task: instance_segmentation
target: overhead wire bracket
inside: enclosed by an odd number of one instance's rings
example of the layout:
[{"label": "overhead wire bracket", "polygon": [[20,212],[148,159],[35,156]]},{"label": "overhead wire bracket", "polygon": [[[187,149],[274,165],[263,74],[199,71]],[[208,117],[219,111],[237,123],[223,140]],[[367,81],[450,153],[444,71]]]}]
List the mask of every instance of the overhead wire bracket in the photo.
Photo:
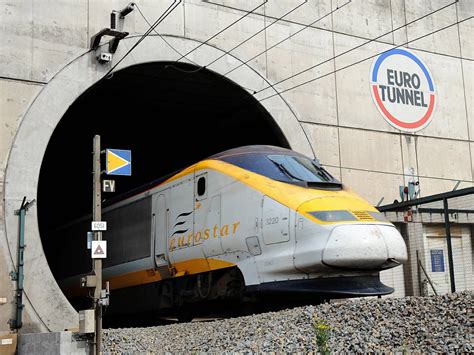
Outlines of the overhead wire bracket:
[{"label": "overhead wire bracket", "polygon": [[112,54],[115,53],[119,43],[122,39],[129,35],[129,33],[122,30],[124,18],[135,9],[135,4],[132,2],[125,7],[121,10],[112,10],[110,17],[110,28],[105,28],[101,30],[97,33],[91,37],[90,47],[92,50],[96,50],[99,47],[101,39],[105,36],[110,36],[114,38],[109,42],[108,52]]},{"label": "overhead wire bracket", "polygon": [[116,50],[120,41],[121,40],[127,36],[128,36],[129,32],[123,32],[111,29],[112,28],[105,28],[101,30],[98,33],[91,37],[91,48],[92,50],[96,50],[99,46],[101,40],[103,36],[110,36],[114,37],[109,43],[109,52],[114,54]]}]

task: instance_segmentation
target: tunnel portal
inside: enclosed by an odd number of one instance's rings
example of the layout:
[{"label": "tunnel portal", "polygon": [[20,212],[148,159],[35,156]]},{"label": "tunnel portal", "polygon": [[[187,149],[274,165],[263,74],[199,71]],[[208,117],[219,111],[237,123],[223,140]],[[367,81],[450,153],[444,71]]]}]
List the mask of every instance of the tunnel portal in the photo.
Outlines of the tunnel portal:
[{"label": "tunnel portal", "polygon": [[[52,134],[41,167],[38,188],[38,220],[43,247],[50,267],[56,279],[68,273],[68,265],[63,265],[57,256],[63,253],[75,253],[68,246],[67,235],[60,240],[48,238],[55,229],[90,213],[92,208],[92,139],[95,134],[101,135],[102,148],[132,149],[132,177],[114,177],[116,184],[116,193],[103,195],[104,201],[192,164],[217,152],[240,146],[254,144],[267,144],[289,148],[289,143],[271,116],[249,92],[226,78],[209,70],[188,64],[167,62],[155,62],[135,65],[114,73],[112,77],[100,81],[85,92],[69,107]],[[86,246],[86,236],[84,236],[84,249]]]}]

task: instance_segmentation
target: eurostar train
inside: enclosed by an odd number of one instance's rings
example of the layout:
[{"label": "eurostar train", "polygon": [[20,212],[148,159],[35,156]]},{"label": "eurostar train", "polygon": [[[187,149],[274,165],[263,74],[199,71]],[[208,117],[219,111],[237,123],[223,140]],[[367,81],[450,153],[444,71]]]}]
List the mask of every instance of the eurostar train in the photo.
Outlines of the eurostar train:
[{"label": "eurostar train", "polygon": [[[383,295],[394,291],[380,282],[379,272],[399,265],[407,260],[406,246],[399,232],[381,213],[338,181],[316,161],[293,151],[273,146],[245,146],[220,153],[197,163],[169,177],[159,180],[134,194],[104,208],[103,219],[109,224],[103,238],[108,241],[103,273],[111,288],[110,313],[136,312],[179,313],[183,319],[212,309],[217,302],[223,303],[227,309],[247,303],[276,304],[288,305],[294,302],[310,302],[328,298]],[[90,252],[85,249],[84,236],[90,226],[90,217],[60,230],[61,236],[79,240],[84,254],[68,255],[65,263],[76,266],[63,275],[60,284],[66,295],[74,296],[81,276],[87,273],[91,265]]]}]

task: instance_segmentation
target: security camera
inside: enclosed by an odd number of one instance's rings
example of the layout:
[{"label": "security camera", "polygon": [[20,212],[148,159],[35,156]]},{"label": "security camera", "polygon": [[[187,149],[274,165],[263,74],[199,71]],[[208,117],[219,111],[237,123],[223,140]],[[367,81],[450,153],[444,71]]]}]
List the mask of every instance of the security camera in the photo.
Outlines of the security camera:
[{"label": "security camera", "polygon": [[97,60],[101,63],[107,63],[112,61],[112,55],[111,53],[103,52],[105,53],[100,53],[97,58]]}]

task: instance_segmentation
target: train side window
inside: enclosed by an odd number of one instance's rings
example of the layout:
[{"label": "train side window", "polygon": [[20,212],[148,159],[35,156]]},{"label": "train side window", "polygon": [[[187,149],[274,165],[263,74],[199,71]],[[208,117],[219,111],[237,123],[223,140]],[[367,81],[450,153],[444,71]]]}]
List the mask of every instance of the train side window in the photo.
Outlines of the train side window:
[{"label": "train side window", "polygon": [[198,180],[198,196],[202,197],[205,193],[206,188],[206,184],[205,177],[200,177]]},{"label": "train side window", "polygon": [[202,199],[206,198],[206,192],[207,186],[206,175],[202,175],[198,177],[196,190],[198,199]]}]

